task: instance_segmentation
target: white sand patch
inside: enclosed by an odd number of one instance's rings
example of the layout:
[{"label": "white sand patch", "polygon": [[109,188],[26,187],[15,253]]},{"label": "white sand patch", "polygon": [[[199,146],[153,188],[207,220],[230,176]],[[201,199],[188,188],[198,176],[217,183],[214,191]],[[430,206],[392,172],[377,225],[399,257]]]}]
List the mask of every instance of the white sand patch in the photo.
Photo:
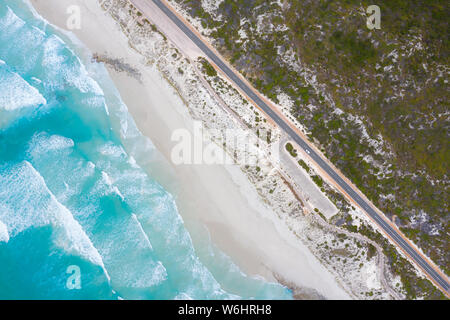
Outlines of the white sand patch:
[{"label": "white sand patch", "polygon": [[[8,242],[9,240],[9,234],[7,228],[7,227],[1,220],[0,222],[0,242]],[[0,209],[1,210],[2,210],[1,206]]]}]

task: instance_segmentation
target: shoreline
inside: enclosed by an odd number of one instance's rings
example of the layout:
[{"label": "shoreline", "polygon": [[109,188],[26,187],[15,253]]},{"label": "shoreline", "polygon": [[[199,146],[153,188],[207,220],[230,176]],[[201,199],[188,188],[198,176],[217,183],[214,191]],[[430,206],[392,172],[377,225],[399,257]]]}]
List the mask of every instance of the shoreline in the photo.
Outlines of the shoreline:
[{"label": "shoreline", "polygon": [[[177,177],[175,183],[162,173],[156,173],[156,178],[168,192],[174,195],[179,211],[192,238],[196,248],[203,239],[194,232],[200,226],[206,226],[213,243],[236,263],[245,274],[252,276],[263,276],[267,281],[278,282],[277,277],[283,278],[285,283],[291,283],[298,287],[314,289],[327,298],[336,299],[348,297],[325,268],[299,240],[294,238],[286,227],[277,223],[275,215],[259,201],[253,187],[236,165],[230,167],[205,165],[187,166],[175,166],[171,164],[171,169]],[[63,29],[67,18],[66,9],[75,3],[81,7],[82,15],[82,29],[72,31],[93,54],[108,55],[115,59],[121,59],[138,70],[141,75],[141,79],[134,78],[105,64],[112,79],[141,132],[150,139],[164,157],[169,160],[172,144],[170,139],[173,129],[188,128],[192,133],[192,120],[186,107],[180,97],[174,94],[174,90],[154,68],[146,66],[143,57],[128,46],[126,37],[111,17],[100,8],[98,2],[75,0],[30,0],[33,7],[49,22]],[[221,191],[217,186],[222,186],[226,193]]]}]

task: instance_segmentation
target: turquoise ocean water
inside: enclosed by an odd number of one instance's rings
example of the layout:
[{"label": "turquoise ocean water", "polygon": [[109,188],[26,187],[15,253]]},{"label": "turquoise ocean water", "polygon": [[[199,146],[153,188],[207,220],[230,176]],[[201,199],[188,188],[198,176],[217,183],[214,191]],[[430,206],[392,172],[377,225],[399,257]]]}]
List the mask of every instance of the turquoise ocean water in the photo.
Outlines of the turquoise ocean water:
[{"label": "turquoise ocean water", "polygon": [[[150,141],[141,135],[102,65],[82,61],[70,38],[42,20],[26,2],[17,0],[0,0],[0,299],[171,299],[182,298],[205,299],[248,298],[271,299],[291,299],[291,293],[285,287],[246,276],[224,255],[209,243],[210,250],[197,250],[179,214],[173,197],[141,165],[141,159],[151,159],[158,154]],[[71,265],[79,269],[80,287],[75,289],[67,285],[73,275]]]}]

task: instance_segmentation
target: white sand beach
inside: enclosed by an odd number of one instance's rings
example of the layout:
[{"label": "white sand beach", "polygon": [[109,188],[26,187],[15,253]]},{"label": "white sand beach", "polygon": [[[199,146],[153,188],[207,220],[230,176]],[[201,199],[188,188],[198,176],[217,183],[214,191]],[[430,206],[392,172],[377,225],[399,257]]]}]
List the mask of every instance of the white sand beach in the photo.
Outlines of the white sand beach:
[{"label": "white sand beach", "polygon": [[[275,281],[274,274],[281,276],[285,281],[299,287],[314,289],[327,299],[350,299],[349,295],[339,286],[336,279],[286,227],[278,221],[277,216],[259,200],[255,189],[238,167],[217,165],[170,165],[175,177],[176,183],[166,178],[164,174],[156,174],[155,178],[175,197],[178,208],[195,243],[202,240],[195,233],[199,225],[204,225],[209,231],[212,241],[225,253],[248,275],[261,276],[270,281]],[[187,109],[180,98],[156,69],[145,64],[142,56],[128,46],[128,40],[114,20],[101,9],[98,0],[29,0],[43,18],[62,29],[66,29],[67,8],[74,4],[81,8],[81,29],[72,31],[89,49],[93,53],[104,54],[124,61],[138,70],[142,74],[141,81],[108,67],[109,73],[141,132],[151,140],[170,164],[170,153],[175,143],[171,141],[172,131],[181,128],[192,130],[193,122]]]}]

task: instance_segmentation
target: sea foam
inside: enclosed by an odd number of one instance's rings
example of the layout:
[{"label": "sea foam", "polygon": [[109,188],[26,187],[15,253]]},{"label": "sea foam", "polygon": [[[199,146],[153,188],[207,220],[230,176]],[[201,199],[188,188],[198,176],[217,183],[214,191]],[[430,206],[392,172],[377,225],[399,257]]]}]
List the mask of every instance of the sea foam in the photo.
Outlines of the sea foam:
[{"label": "sea foam", "polygon": [[88,238],[77,221],[73,217],[68,209],[59,203],[47,187],[44,180],[29,162],[25,161],[17,165],[11,166],[2,166],[0,173],[0,203],[3,203],[10,210],[0,211],[0,218],[10,231],[10,236],[13,237],[29,228],[50,225],[54,226],[60,236],[55,238],[56,244],[61,246],[68,252],[78,254],[89,261],[97,265],[104,267],[101,257]]},{"label": "sea foam", "polygon": [[24,79],[17,74],[8,70],[5,62],[0,60],[0,109],[7,110],[8,111],[31,106],[36,106],[47,103],[45,99],[36,88],[27,83]]},{"label": "sea foam", "polygon": [[[9,235],[7,227],[1,220],[0,223],[0,242],[8,242],[9,240]],[[0,209],[1,210],[2,210],[1,206]]]},{"label": "sea foam", "polygon": [[[92,284],[104,288],[104,274],[108,279],[106,294],[97,297],[112,296],[127,299],[172,299],[176,298],[215,299],[258,297],[259,292],[240,288],[228,293],[199,258],[173,197],[149,175],[154,163],[163,160],[151,141],[139,131],[103,65],[88,60],[81,61],[75,50],[86,50],[72,43],[68,45],[57,29],[24,9],[17,0],[4,0],[0,5],[0,68],[4,75],[0,80],[1,88],[8,88],[6,93],[0,93],[0,120],[8,113],[17,126],[0,121],[0,222],[0,257],[9,257],[9,263],[16,264],[31,252],[35,260],[48,262],[45,266],[50,272],[31,267],[26,270],[34,281],[28,281],[18,296],[26,298],[34,291],[33,297],[60,298],[52,293],[54,287],[65,283],[65,267],[68,262],[81,259],[99,267],[83,269],[83,276],[92,279]],[[274,295],[289,296],[283,288],[257,281],[257,286]],[[7,270],[20,270],[20,265],[0,265]],[[234,282],[246,280],[245,275],[235,272]],[[15,285],[8,282],[0,273],[0,284]],[[23,279],[21,272],[16,272],[16,279]],[[21,245],[30,246],[28,253]]]}]

